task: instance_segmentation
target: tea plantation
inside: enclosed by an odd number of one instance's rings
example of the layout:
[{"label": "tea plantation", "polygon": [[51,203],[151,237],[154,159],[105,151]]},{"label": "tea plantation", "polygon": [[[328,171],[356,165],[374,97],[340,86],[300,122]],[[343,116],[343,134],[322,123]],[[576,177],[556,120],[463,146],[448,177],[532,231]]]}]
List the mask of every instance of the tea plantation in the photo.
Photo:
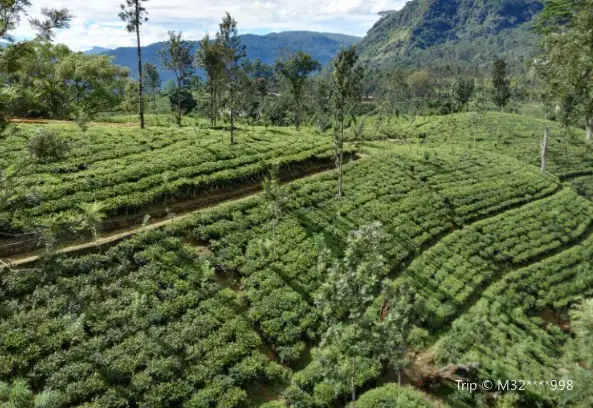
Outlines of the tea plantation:
[{"label": "tea plantation", "polygon": [[[275,201],[266,193],[216,205],[152,231],[139,234],[112,247],[100,247],[90,253],[52,254],[36,263],[0,270],[0,384],[7,388],[26,384],[32,396],[52,407],[346,407],[351,389],[324,376],[327,319],[318,306],[318,294],[328,278],[319,261],[323,247],[337,259],[346,255],[353,231],[378,220],[384,235],[380,246],[387,266],[380,275],[383,288],[408,288],[412,320],[406,346],[408,358],[429,353],[433,376],[446,364],[478,364],[473,380],[551,379],[559,376],[570,331],[559,323],[574,304],[593,295],[593,214],[592,191],[593,155],[576,135],[559,136],[550,147],[550,171],[542,174],[536,164],[540,120],[522,119],[496,129],[500,114],[490,114],[479,125],[475,145],[468,116],[438,118],[415,124],[391,123],[407,143],[390,140],[352,143],[349,149],[360,156],[344,166],[344,198],[336,198],[336,172],[322,172],[279,186]],[[17,205],[24,210],[4,219],[4,229],[19,230],[21,220],[65,216],[82,202],[101,202],[109,218],[225,188],[238,188],[260,182],[273,162],[285,168],[317,170],[333,156],[330,136],[321,133],[259,128],[242,132],[232,148],[213,130],[180,131],[162,128],[144,132],[126,129],[91,128],[85,136],[71,128],[55,127],[70,141],[70,155],[62,161],[28,167],[19,177]],[[431,388],[414,382],[415,364],[404,369],[404,384],[398,387],[394,371],[363,352],[357,358],[358,407],[437,407],[487,406],[493,394],[462,394],[449,384]],[[533,388],[512,397],[519,406],[556,406],[567,396]],[[23,140],[15,137],[1,159],[8,162],[26,147]],[[380,314],[382,298],[373,292],[369,314]],[[459,120],[458,131],[450,133],[450,120]]]}]

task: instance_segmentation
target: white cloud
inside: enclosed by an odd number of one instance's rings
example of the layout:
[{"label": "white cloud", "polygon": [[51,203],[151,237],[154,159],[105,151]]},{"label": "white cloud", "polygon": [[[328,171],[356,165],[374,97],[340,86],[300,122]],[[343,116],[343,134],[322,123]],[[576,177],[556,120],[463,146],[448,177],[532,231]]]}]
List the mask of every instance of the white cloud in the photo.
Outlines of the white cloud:
[{"label": "white cloud", "polygon": [[[362,36],[378,18],[377,13],[382,10],[402,8],[406,0],[207,0],[151,0],[144,3],[149,12],[149,21],[142,27],[142,41],[144,45],[165,40],[169,30],[184,31],[188,39],[199,39],[204,33],[215,31],[222,16],[227,11],[236,18],[242,33],[256,32],[260,33],[290,30],[307,30],[343,33]],[[112,48],[120,46],[134,46],[134,36],[124,30],[124,24],[117,18],[122,0],[34,0],[30,15],[35,17],[43,6],[68,8],[75,14],[70,29],[59,32],[55,42],[65,43],[75,50],[83,50],[98,46]],[[24,22],[13,34],[26,38],[32,34]]]}]

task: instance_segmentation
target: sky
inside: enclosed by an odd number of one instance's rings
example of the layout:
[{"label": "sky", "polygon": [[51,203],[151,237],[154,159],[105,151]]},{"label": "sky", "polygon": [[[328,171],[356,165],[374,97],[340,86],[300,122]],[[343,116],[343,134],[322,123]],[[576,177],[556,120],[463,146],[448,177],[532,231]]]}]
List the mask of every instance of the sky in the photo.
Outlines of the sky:
[{"label": "sky", "polygon": [[[187,39],[200,39],[206,33],[214,33],[223,15],[227,10],[238,22],[240,33],[265,34],[271,32],[302,30],[338,33],[360,36],[364,36],[370,27],[379,19],[378,11],[401,9],[407,0],[207,0],[150,0],[144,3],[149,13],[149,21],[142,26],[142,44],[146,45],[165,40],[169,30],[182,31]],[[55,43],[64,43],[75,51],[88,50],[95,46],[110,48],[135,45],[135,37],[124,30],[125,25],[119,18],[120,5],[125,0],[32,0],[33,5],[28,12],[29,17],[38,16],[42,7],[62,8],[67,7],[74,15],[70,28],[57,32]],[[32,32],[24,20],[13,34],[18,38],[30,37]]]}]

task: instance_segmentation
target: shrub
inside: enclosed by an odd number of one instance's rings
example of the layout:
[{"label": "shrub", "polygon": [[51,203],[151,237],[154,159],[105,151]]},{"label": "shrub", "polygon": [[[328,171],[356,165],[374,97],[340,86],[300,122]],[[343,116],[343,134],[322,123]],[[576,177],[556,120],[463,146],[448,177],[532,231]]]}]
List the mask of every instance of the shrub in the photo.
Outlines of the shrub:
[{"label": "shrub", "polygon": [[69,149],[67,141],[58,134],[54,129],[44,128],[38,128],[34,134],[28,140],[28,146],[29,154],[36,160],[41,163],[49,163],[58,161],[65,157]]},{"label": "shrub", "polygon": [[[367,392],[360,397],[356,404],[356,408],[392,408],[398,406],[398,386],[394,384],[390,384],[379,388],[377,388]],[[399,389],[399,406],[409,408],[431,408],[434,406],[431,403],[424,399],[420,393],[412,388],[408,387],[403,387]]]}]

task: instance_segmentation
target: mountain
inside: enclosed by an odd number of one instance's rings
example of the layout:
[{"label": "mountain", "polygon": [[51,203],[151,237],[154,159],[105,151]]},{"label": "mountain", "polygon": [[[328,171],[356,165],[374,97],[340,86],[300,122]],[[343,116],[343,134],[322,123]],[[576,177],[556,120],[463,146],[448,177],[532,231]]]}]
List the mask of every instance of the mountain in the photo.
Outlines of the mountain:
[{"label": "mountain", "polygon": [[88,55],[97,54],[102,54],[111,51],[111,49],[96,46],[92,48],[92,49],[84,51],[84,54]]},{"label": "mountain", "polygon": [[[360,41],[360,38],[341,34],[320,33],[303,31],[294,31],[290,32],[273,33],[262,36],[250,34],[241,36],[241,43],[246,46],[247,57],[253,60],[257,58],[271,65],[282,50],[301,51],[310,52],[314,58],[320,61],[322,65],[326,64],[335,56],[342,45],[349,46]],[[137,76],[136,47],[122,47],[112,50],[108,50],[100,53],[113,57],[115,64],[129,67],[132,76]],[[151,62],[158,66],[163,83],[173,78],[173,74],[165,70],[161,67],[159,51],[166,47],[166,42],[160,42],[143,47],[143,62]],[[198,41],[190,41],[196,50],[198,47]]]},{"label": "mountain", "polygon": [[538,50],[536,35],[530,30],[535,18],[543,8],[543,0],[411,0],[399,11],[387,12],[370,30],[359,46],[362,60],[385,66],[428,66],[441,63],[456,62],[467,64],[483,63],[498,57],[513,61],[532,57]]}]

